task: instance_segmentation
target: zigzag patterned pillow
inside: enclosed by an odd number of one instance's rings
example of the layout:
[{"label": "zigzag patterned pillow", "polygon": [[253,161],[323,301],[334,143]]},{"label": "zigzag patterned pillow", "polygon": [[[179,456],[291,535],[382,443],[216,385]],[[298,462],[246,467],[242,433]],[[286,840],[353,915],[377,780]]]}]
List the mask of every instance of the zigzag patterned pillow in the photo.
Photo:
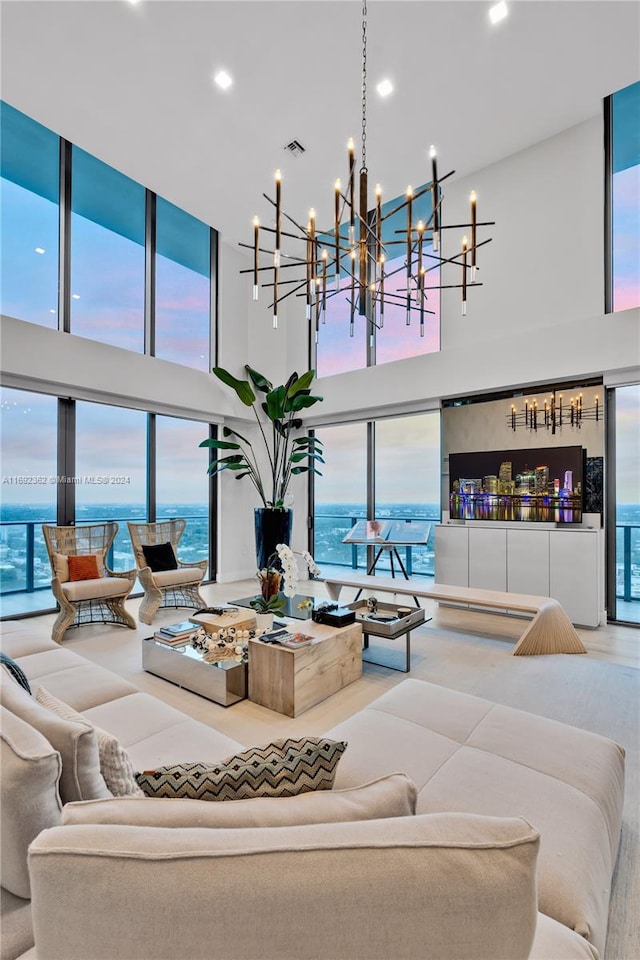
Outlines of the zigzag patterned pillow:
[{"label": "zigzag patterned pillow", "polygon": [[216,764],[197,762],[171,765],[136,774],[137,782],[145,794],[150,797],[181,798],[222,801],[247,799],[259,797],[286,797],[310,791],[332,789],[337,765],[347,746],[346,742],[335,741],[319,738],[306,738],[277,740],[265,746],[251,748]]}]

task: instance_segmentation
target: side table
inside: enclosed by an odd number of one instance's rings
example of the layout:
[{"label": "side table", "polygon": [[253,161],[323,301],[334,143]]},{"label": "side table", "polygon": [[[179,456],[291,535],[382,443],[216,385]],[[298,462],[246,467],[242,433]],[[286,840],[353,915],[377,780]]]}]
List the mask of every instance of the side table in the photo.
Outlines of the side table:
[{"label": "side table", "polygon": [[280,645],[264,643],[258,639],[249,639],[249,699],[253,702],[294,718],[362,676],[362,627],[357,623],[337,628],[306,621],[301,632],[311,635],[318,641],[299,649],[290,649]]}]

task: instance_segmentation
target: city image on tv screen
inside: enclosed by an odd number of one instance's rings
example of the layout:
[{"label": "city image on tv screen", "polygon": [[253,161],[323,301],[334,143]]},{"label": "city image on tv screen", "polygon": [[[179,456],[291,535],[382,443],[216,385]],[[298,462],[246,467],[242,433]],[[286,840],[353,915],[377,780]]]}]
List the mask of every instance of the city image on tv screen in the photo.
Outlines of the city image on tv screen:
[{"label": "city image on tv screen", "polygon": [[451,519],[573,523],[582,522],[583,486],[583,448],[579,446],[567,446],[449,454],[450,485],[449,510]]}]

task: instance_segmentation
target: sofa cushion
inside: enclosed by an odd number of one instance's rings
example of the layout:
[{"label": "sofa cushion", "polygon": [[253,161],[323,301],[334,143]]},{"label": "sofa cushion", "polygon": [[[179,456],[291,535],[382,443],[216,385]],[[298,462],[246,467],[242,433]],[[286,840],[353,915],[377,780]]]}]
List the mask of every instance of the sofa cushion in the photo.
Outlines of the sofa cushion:
[{"label": "sofa cushion", "polygon": [[55,650],[44,650],[20,658],[19,662],[33,687],[40,683],[66,703],[83,713],[87,709],[137,692],[137,687],[110,671],[55,643]]},{"label": "sofa cushion", "polygon": [[68,581],[77,581],[93,579],[99,579],[101,576],[98,565],[98,557],[93,554],[88,555],[72,555],[67,558],[69,572]]},{"label": "sofa cushion", "polygon": [[199,762],[179,764],[141,772],[136,777],[138,783],[147,796],[222,801],[247,799],[255,797],[285,797],[315,790],[330,790],[333,784],[337,765],[346,747],[347,743],[311,737],[279,740],[264,746],[250,748],[213,765]]},{"label": "sofa cushion", "polygon": [[8,654],[0,651],[0,663],[4,671],[14,679],[27,693],[31,694],[31,688],[27,677],[19,664],[14,661]]},{"label": "sofa cushion", "polygon": [[592,945],[586,939],[557,921],[539,912],[538,914],[535,937],[530,954],[529,960],[548,960],[558,958],[562,960],[600,960],[599,954]]},{"label": "sofa cushion", "polygon": [[235,801],[231,803],[211,803],[203,801],[175,799],[169,803],[164,799],[146,798],[144,802],[133,800],[98,800],[66,804],[63,813],[62,824],[116,824],[137,826],[230,828],[235,827],[261,827],[374,819],[414,815],[417,793],[415,785],[403,774],[398,773],[356,788],[304,793],[296,796],[276,798],[269,797]]},{"label": "sofa cushion", "polygon": [[328,736],[348,739],[351,746],[336,775],[336,788],[354,785],[401,767],[418,785],[418,813],[461,811],[496,816],[520,814],[536,826],[542,837],[538,871],[539,910],[588,938],[600,953],[604,949],[611,881],[619,839],[624,788],[624,751],[612,741],[573,727],[418,680],[406,679],[358,714],[329,731]]},{"label": "sofa cushion", "polygon": [[62,761],[62,771],[60,781],[60,796],[63,803],[76,800],[105,798],[110,796],[99,768],[99,755],[95,732],[88,723],[64,720],[40,704],[9,678],[0,678],[2,700],[5,707],[39,731],[60,754]]},{"label": "sofa cushion", "polygon": [[198,759],[215,762],[243,749],[243,745],[215,729],[187,716],[168,704],[145,693],[136,692],[112,702],[104,703],[83,711],[89,721],[114,735],[128,752],[135,770],[149,769],[186,760]]},{"label": "sofa cushion", "polygon": [[[60,755],[42,734],[24,720],[10,711],[6,705],[0,706],[0,721],[1,819],[1,863],[2,885],[17,897],[30,898],[30,886],[27,865],[27,847],[41,830],[57,825],[60,821],[61,804],[58,789],[62,766]],[[19,690],[20,694],[30,699],[24,691]]]},{"label": "sofa cushion", "polygon": [[120,596],[127,594],[131,586],[129,579],[118,577],[104,577],[61,583],[61,587],[68,599],[74,602],[90,599],[96,599]]},{"label": "sofa cushion", "polygon": [[[136,783],[133,767],[127,753],[116,738],[100,728],[89,724],[95,731],[98,744],[100,771],[111,794],[115,797],[144,797],[143,793]],[[36,692],[37,701],[64,719],[81,722],[90,723],[84,716],[40,686]]]},{"label": "sofa cushion", "polygon": [[173,546],[169,541],[165,543],[157,544],[142,545],[142,551],[147,564],[153,573],[161,571],[172,570],[176,569],[178,565]]},{"label": "sofa cushion", "polygon": [[[30,849],[36,940],[43,957],[64,956],[65,960],[78,960],[105,955],[105,943],[110,957],[209,959],[213,955],[223,958],[299,960],[301,956],[334,960],[389,960],[393,958],[456,960],[527,960],[536,925],[535,867],[539,835],[524,821],[449,814],[342,823],[267,828],[178,830],[121,826],[64,826],[40,835]],[[83,910],[61,911],[60,903],[82,904]],[[166,921],[179,913],[179,923]]]},{"label": "sofa cushion", "polygon": [[200,582],[204,576],[204,571],[199,568],[191,567],[180,567],[179,569],[163,571],[155,573],[153,578],[156,585],[160,587],[164,587],[196,582]]},{"label": "sofa cushion", "polygon": [[0,947],[0,954],[1,960],[23,960],[26,952],[33,946],[34,942],[31,912],[31,900],[17,897],[4,888],[0,888],[0,910],[2,935]]}]

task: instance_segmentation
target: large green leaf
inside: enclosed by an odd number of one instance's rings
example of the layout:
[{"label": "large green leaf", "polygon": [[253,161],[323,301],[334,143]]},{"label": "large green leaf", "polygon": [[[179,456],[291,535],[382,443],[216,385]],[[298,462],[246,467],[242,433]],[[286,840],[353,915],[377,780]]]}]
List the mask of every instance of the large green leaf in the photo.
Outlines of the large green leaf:
[{"label": "large green leaf", "polygon": [[223,436],[235,436],[237,437],[250,447],[252,447],[251,442],[245,437],[226,425],[223,429]]},{"label": "large green leaf", "polygon": [[305,390],[309,388],[315,376],[315,370],[311,369],[299,377],[290,389],[288,394],[292,396],[298,393],[302,390]]},{"label": "large green leaf", "polygon": [[317,396],[311,396],[303,394],[298,394],[291,400],[291,410],[298,411],[304,408],[307,408],[322,400],[324,398]]},{"label": "large green leaf", "polygon": [[240,449],[240,445],[234,442],[230,442],[213,439],[208,439],[203,441],[198,445],[201,447],[206,447],[214,449]]},{"label": "large green leaf", "polygon": [[322,440],[315,436],[311,437],[307,436],[302,437],[294,438],[293,437],[292,444],[301,447],[308,447],[312,448],[317,447],[321,448],[323,445]]},{"label": "large green leaf", "polygon": [[290,462],[294,463],[298,463],[304,460],[316,460],[323,463],[325,462],[323,458],[318,454],[309,452],[297,452],[291,454],[289,458]]},{"label": "large green leaf", "polygon": [[[296,418],[289,420],[282,424],[283,431],[289,432],[293,430],[300,429],[302,425],[303,421],[299,418]],[[296,442],[295,438],[292,442]]]},{"label": "large green leaf", "polygon": [[267,393],[273,389],[273,385],[264,375],[253,369],[247,364],[245,368],[251,380],[256,388],[263,393]]},{"label": "large green leaf", "polygon": [[284,386],[279,386],[267,394],[266,398],[267,410],[267,414],[270,420],[274,421],[283,419],[284,415],[285,390]]},{"label": "large green leaf", "polygon": [[228,386],[232,387],[241,401],[248,406],[252,406],[256,399],[256,397],[248,381],[240,380],[235,377],[229,372],[221,367],[214,367],[212,372],[224,383]]}]

